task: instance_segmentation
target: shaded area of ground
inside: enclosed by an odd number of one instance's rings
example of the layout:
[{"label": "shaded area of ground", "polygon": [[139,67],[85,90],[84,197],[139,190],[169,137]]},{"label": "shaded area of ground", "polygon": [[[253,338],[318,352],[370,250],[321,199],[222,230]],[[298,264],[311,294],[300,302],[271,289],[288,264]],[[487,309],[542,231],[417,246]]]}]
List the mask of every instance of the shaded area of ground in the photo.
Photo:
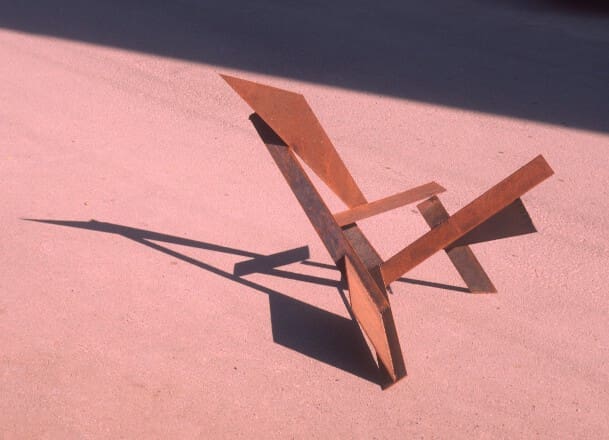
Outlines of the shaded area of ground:
[{"label": "shaded area of ground", "polygon": [[609,21],[605,6],[599,2],[497,0],[492,2],[474,0],[451,2],[445,0],[372,2],[363,0],[340,0],[332,2],[302,1],[183,0],[174,2],[130,0],[87,0],[31,1],[1,0],[0,5],[0,27],[185,59],[223,67],[256,72],[450,106],[600,131],[609,131],[609,88],[606,81],[609,68]]},{"label": "shaded area of ground", "polygon": [[158,251],[268,295],[269,299],[273,340],[283,346],[372,382],[379,382],[378,369],[355,321],[343,317],[295,299],[284,294],[220,268],[171,249],[157,242],[174,244],[236,255],[268,262],[271,259],[275,266],[266,268],[264,273],[285,278],[337,287],[344,298],[340,282],[278,269],[275,267],[289,264],[299,260],[303,253],[308,254],[308,248],[297,248],[269,257],[252,252],[166,234],[109,223],[94,221],[31,220],[54,225],[72,227],[113,234],[117,234]]},{"label": "shaded area of ground", "polygon": [[[336,287],[345,301],[342,282],[278,268],[296,262],[306,265],[333,269],[333,266],[308,260],[309,253],[307,247],[295,248],[268,256],[248,251],[206,242],[120,225],[92,220],[85,222],[81,221],[26,219],[30,221],[120,235],[148,247],[268,295],[269,299],[273,340],[277,343],[305,355],[370,381],[379,382],[379,373],[355,321],[340,316],[295,299],[243,277],[253,273],[261,273],[298,281]],[[232,273],[169,248],[158,243],[174,244],[251,258],[236,264]],[[398,281],[419,285],[463,292],[467,292],[466,288],[401,277]]]}]

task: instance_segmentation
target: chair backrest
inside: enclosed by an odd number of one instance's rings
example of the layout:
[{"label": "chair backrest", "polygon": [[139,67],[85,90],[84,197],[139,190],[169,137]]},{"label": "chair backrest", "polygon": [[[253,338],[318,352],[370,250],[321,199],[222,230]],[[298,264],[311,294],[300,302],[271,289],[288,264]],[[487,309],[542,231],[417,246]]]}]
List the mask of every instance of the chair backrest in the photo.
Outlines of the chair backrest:
[{"label": "chair backrest", "polygon": [[281,138],[346,205],[351,208],[366,203],[366,199],[338,154],[334,146],[305,99],[303,95],[225,75],[221,75],[224,80],[245,100],[256,113],[260,115]]}]

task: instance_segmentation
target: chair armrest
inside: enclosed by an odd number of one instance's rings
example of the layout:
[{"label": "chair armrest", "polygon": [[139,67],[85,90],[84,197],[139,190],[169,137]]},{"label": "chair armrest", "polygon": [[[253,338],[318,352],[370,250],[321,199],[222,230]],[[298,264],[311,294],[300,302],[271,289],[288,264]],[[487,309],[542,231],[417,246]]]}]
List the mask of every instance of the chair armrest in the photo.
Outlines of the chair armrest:
[{"label": "chair armrest", "polygon": [[346,225],[409,204],[425,199],[437,194],[445,191],[445,189],[435,182],[431,182],[369,203],[359,205],[347,210],[334,214],[334,217],[340,226]]}]

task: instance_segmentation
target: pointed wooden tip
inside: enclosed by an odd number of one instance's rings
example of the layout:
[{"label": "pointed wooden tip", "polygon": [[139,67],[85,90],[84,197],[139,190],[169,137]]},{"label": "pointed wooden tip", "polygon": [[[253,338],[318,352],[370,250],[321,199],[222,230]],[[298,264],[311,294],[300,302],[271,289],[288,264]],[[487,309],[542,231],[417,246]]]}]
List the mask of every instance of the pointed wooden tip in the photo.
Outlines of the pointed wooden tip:
[{"label": "pointed wooden tip", "polygon": [[246,80],[232,76],[224,74],[219,74],[222,79],[240,96],[249,104],[248,100],[245,98],[244,93],[257,87],[263,87],[262,85]]},{"label": "pointed wooden tip", "polygon": [[250,81],[239,78],[225,74],[219,74],[220,77],[235,90],[241,85],[245,83],[246,83],[255,84]]},{"label": "pointed wooden tip", "polygon": [[[530,161],[530,164],[534,163],[538,166],[541,171],[540,172],[541,174],[545,176],[545,178],[552,176],[554,173],[554,171],[548,163],[543,156],[544,155],[539,154],[539,155],[534,158],[534,159]],[[529,165],[529,164],[525,165],[525,166]]]}]

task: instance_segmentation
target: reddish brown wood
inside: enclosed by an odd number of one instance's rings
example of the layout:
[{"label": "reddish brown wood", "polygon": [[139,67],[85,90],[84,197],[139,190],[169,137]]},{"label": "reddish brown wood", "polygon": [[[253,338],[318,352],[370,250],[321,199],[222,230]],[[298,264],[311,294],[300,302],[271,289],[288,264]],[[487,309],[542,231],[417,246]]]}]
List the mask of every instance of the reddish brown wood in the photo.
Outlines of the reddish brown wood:
[{"label": "reddish brown wood", "polygon": [[[484,293],[495,293],[496,289],[471,249],[466,245],[445,248],[446,253],[453,264],[466,284],[470,292]],[[417,205],[417,206],[423,217],[431,228],[436,227],[449,218],[449,215],[439,199],[435,196]]]},{"label": "reddish brown wood", "polygon": [[366,203],[367,201],[335,149],[332,143],[305,99],[302,95],[226,75],[220,75],[229,84],[274,131],[278,136],[300,156],[303,160],[347,206],[352,207]]},{"label": "reddish brown wood", "polygon": [[333,215],[337,221],[341,226],[356,222],[408,204],[414,203],[445,191],[445,189],[434,181],[390,196],[385,198],[354,207]]},{"label": "reddish brown wood", "polygon": [[233,270],[233,275],[238,276],[244,276],[252,273],[261,272],[266,272],[281,266],[288,265],[296,262],[300,262],[309,258],[309,248],[306,246],[270,255],[261,255],[241,262],[235,263]]},{"label": "reddish brown wood", "polygon": [[553,171],[542,156],[537,156],[536,158],[490,189],[442,223],[425,234],[381,265],[382,276],[386,285],[391,283],[438,251],[448,246],[509,205],[526,192],[552,175]]},{"label": "reddish brown wood", "polygon": [[406,375],[405,368],[394,322],[388,300],[360,263],[352,260],[348,255],[345,259],[346,277],[348,282],[350,303],[352,311],[362,329],[374,347],[380,360],[387,371],[393,383]]},{"label": "reddish brown wood", "polygon": [[380,256],[358,226],[354,223],[342,227],[345,236],[361,259],[367,269],[377,283],[383,294],[386,294],[386,290],[380,271],[380,266],[383,261]]}]

